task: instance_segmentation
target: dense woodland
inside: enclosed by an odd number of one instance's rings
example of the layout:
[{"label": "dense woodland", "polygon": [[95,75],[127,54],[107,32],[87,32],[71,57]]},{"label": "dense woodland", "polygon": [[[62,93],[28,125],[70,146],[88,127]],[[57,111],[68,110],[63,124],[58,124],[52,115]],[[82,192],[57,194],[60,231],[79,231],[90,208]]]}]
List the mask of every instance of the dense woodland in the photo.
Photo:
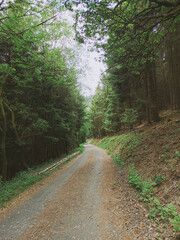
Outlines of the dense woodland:
[{"label": "dense woodland", "polygon": [[1,1],[0,4],[0,112],[0,173],[5,180],[13,176],[17,172],[58,157],[71,151],[84,141],[85,135],[83,132],[84,127],[85,107],[84,98],[80,93],[80,89],[77,82],[78,72],[75,62],[77,61],[72,51],[63,45],[63,39],[67,38],[72,30],[56,13],[63,11],[62,5],[51,1],[32,1],[28,0],[22,1]]},{"label": "dense woodland", "polygon": [[[20,170],[26,169],[59,156],[70,151],[84,141],[90,130],[91,136],[98,137],[116,133],[127,125],[132,129],[135,122],[147,121],[151,123],[160,120],[159,115],[160,111],[169,109],[180,110],[180,0],[145,0],[139,1],[91,0],[63,1],[1,0],[0,5],[0,151],[0,174],[4,180],[8,179]],[[65,8],[76,13],[75,33],[77,42],[84,44],[89,41],[94,41],[96,50],[103,49],[104,53],[103,59],[107,66],[107,71],[103,73],[101,81],[91,102],[88,114],[85,114],[86,110],[84,97],[80,94],[80,89],[78,85],[78,71],[76,66],[77,60],[71,50],[63,44],[63,39],[68,37],[72,29],[61,19],[60,14]]]},{"label": "dense woodland", "polygon": [[102,77],[102,82],[98,87],[91,105],[90,116],[92,124],[92,132],[95,137],[100,137],[118,132],[123,127],[128,125],[132,128],[135,122],[149,121],[150,125],[153,121],[160,121],[159,115],[160,111],[169,109],[176,110],[180,109],[180,0],[147,0],[141,1],[137,0],[121,1],[116,0],[92,1],[81,0],[83,1],[73,1],[74,5],[69,3],[69,9],[73,9],[75,4],[77,13],[76,18],[76,29],[77,39],[81,42],[85,42],[89,39],[93,39],[98,50],[103,48],[105,54],[104,61],[107,65],[107,70]]}]

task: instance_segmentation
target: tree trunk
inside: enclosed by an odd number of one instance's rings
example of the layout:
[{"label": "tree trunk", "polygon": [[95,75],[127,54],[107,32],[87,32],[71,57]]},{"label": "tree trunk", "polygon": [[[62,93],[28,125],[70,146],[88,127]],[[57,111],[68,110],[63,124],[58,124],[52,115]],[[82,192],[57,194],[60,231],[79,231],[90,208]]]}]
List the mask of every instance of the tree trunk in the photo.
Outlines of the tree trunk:
[{"label": "tree trunk", "polygon": [[152,111],[151,109],[152,113],[153,119],[156,123],[157,122],[160,120],[159,115],[159,109],[157,97],[157,86],[156,71],[156,66],[154,61],[153,63],[151,63],[152,78],[151,81],[151,93],[152,101],[151,99],[152,103]]},{"label": "tree trunk", "polygon": [[146,68],[145,80],[146,82],[146,98],[147,96],[146,105],[147,119],[148,123],[152,124],[151,123],[151,107],[150,92],[150,81],[149,76],[148,65],[147,63]]},{"label": "tree trunk", "polygon": [[162,70],[163,84],[163,109],[166,109],[167,111],[168,105],[167,97],[166,90],[166,78],[165,73],[164,64],[162,61]]},{"label": "tree trunk", "polygon": [[[174,71],[174,64],[173,55],[173,51],[172,46],[170,46],[170,50],[171,64],[170,62],[171,66],[171,77],[172,75],[171,82],[171,89],[172,93],[171,94],[172,98],[171,102],[172,100],[172,108],[173,110],[176,109],[175,93],[175,86]],[[174,49],[174,46],[173,47]]]},{"label": "tree trunk", "polygon": [[3,121],[2,131],[1,144],[2,160],[2,175],[3,181],[6,181],[7,179],[7,170],[8,164],[6,154],[6,137],[7,125],[7,121],[5,112],[3,104],[2,93],[2,87],[0,90],[0,109]]},{"label": "tree trunk", "polygon": [[175,90],[175,97],[176,105],[176,109],[180,109],[180,48],[179,43],[180,27],[180,23],[176,23],[175,28],[176,30],[174,34],[175,34],[175,39],[176,39],[174,43],[174,63],[175,65],[174,70],[174,74]]}]

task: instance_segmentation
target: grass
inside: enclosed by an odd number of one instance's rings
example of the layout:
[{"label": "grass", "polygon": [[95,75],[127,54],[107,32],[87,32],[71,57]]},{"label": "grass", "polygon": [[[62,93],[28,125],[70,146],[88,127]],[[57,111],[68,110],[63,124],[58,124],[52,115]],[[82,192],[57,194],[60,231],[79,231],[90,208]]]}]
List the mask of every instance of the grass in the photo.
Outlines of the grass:
[{"label": "grass", "polygon": [[[142,143],[143,139],[144,139],[142,134],[135,134],[131,132],[130,133],[124,134],[123,134],[119,136],[106,137],[101,140],[98,144],[98,146],[104,149],[107,149],[114,159],[115,163],[121,167],[123,167],[126,165],[127,161],[127,160],[131,155],[134,150]],[[117,151],[118,153],[118,154],[116,153]]]},{"label": "grass", "polygon": [[[9,181],[3,183],[1,179],[0,180],[0,208],[4,207],[7,204],[15,197],[37,182],[40,181],[51,174],[55,171],[60,168],[60,166],[55,169],[51,171],[46,172],[40,175],[38,175],[38,171],[39,172],[47,167],[52,165],[52,164],[57,162],[61,159],[55,159],[57,160],[52,160],[47,163],[45,163],[33,169],[29,169],[26,171],[21,172],[15,177]],[[80,151],[81,154],[84,150],[84,147],[82,143],[80,146],[68,155],[68,156],[75,152]],[[67,162],[63,164],[63,165],[67,163],[68,161]],[[71,160],[70,158],[69,162]]]},{"label": "grass", "polygon": [[27,171],[26,171],[19,173],[16,177],[9,181],[5,183],[4,184],[1,180],[0,183],[0,207],[2,207],[13,198],[18,195],[30,186],[31,186],[35,183],[41,180],[45,177],[45,174],[41,175],[37,175],[36,172],[36,170],[30,169]]}]

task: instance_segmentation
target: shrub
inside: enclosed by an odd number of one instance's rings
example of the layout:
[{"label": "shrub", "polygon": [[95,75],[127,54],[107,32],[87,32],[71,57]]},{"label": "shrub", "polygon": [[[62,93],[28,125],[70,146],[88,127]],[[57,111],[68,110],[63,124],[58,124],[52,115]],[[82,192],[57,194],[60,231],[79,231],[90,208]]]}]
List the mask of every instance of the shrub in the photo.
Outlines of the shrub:
[{"label": "shrub", "polygon": [[125,163],[120,156],[121,155],[114,154],[113,158],[115,163],[118,165],[122,168],[125,166]]},{"label": "shrub", "polygon": [[174,224],[174,229],[176,232],[180,231],[180,215],[177,215],[175,218],[170,220],[170,222]]},{"label": "shrub", "polygon": [[141,177],[140,177],[138,172],[134,170],[134,165],[131,165],[129,171],[129,183],[131,183],[140,193],[141,197],[140,199],[146,202],[148,202],[151,198],[153,194],[154,189],[155,190],[154,186],[157,184],[150,179],[146,180],[148,181],[143,181]]},{"label": "shrub", "polygon": [[155,179],[155,182],[157,186],[161,185],[166,177],[162,175],[157,175]]}]

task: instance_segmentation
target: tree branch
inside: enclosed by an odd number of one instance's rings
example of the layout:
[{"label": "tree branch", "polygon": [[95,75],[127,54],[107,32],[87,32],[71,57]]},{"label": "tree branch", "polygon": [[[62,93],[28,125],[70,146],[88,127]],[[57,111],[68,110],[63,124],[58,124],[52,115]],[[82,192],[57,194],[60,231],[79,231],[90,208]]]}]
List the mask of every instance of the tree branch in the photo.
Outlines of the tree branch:
[{"label": "tree branch", "polygon": [[172,2],[167,1],[163,0],[164,1],[155,0],[151,0],[151,2],[153,2],[159,5],[159,6],[172,7],[178,7],[176,6],[180,5],[180,0],[179,0]]},{"label": "tree branch", "polygon": [[26,32],[27,31],[28,31],[33,28],[39,27],[39,26],[44,24],[49,21],[57,17],[58,14],[56,14],[51,17],[47,19],[36,25],[31,27],[32,28],[28,28],[16,34],[16,35],[20,35]]},{"label": "tree branch", "polygon": [[14,130],[18,143],[20,144],[20,138],[18,134],[15,122],[15,116],[13,111],[9,105],[3,100],[3,103],[8,109],[11,113],[11,119]]},{"label": "tree branch", "polygon": [[4,2],[4,0],[2,0],[0,3],[0,7]]}]

